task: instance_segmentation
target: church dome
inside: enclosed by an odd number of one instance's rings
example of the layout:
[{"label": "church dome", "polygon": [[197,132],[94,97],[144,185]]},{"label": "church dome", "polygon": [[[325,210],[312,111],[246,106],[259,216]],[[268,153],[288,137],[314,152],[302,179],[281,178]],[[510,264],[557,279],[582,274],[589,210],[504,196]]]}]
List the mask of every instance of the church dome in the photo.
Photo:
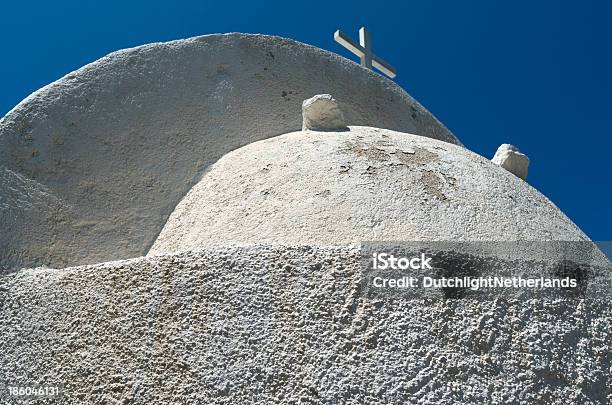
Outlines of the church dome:
[{"label": "church dome", "polygon": [[252,143],[227,154],[212,166],[176,207],[148,254],[159,254],[219,245],[257,243],[327,245],[354,245],[364,241],[461,240],[589,240],[586,235],[543,195],[524,181],[490,161],[461,147],[429,138],[376,128],[353,126],[346,131],[334,132],[300,131]]},{"label": "church dome", "polygon": [[[208,167],[228,152],[252,142],[298,130],[302,127],[302,100],[317,94],[328,91],[337,97],[348,123],[410,132],[460,145],[460,141],[428,111],[395,83],[339,55],[289,39],[272,36],[233,33],[221,35],[210,35],[162,43],[151,44],[112,53],[37,91],[0,119],[0,164],[6,172],[0,173],[0,271],[44,265],[58,267],[129,258],[145,255],[176,205]],[[9,205],[5,201],[18,201],[19,205]]]}]

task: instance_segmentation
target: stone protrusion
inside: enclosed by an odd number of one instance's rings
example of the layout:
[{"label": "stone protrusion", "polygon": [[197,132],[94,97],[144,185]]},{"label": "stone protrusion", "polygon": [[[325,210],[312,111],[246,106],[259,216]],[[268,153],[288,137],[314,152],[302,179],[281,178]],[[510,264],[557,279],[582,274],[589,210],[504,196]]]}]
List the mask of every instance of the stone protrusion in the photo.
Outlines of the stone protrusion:
[{"label": "stone protrusion", "polygon": [[502,144],[497,150],[492,160],[492,162],[502,167],[522,179],[525,180],[528,174],[528,168],[530,161],[526,155],[520,152],[518,148],[509,144]]},{"label": "stone protrusion", "polygon": [[330,94],[320,94],[304,101],[302,105],[303,123],[302,130],[331,131],[346,130],[347,126],[343,114],[338,105],[338,103]]}]

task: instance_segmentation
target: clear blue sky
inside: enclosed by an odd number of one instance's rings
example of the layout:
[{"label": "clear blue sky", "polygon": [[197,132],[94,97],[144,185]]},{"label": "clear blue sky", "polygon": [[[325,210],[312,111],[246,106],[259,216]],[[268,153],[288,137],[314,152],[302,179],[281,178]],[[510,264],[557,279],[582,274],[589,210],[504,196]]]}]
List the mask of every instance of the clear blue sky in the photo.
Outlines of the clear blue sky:
[{"label": "clear blue sky", "polygon": [[148,43],[211,33],[239,31],[285,36],[348,56],[333,40],[333,32],[338,28],[356,37],[359,26],[365,24],[373,34],[374,51],[399,69],[396,81],[451,129],[468,148],[490,158],[500,143],[514,143],[531,158],[529,182],[546,195],[595,240],[610,240],[610,200],[612,189],[609,177],[612,160],[612,1],[546,1],[538,0],[490,1],[367,1],[230,1],[129,1],[86,2],[81,0],[32,3],[11,1],[2,4],[0,30],[3,43],[0,70],[0,117],[33,91],[73,70],[114,50]]}]

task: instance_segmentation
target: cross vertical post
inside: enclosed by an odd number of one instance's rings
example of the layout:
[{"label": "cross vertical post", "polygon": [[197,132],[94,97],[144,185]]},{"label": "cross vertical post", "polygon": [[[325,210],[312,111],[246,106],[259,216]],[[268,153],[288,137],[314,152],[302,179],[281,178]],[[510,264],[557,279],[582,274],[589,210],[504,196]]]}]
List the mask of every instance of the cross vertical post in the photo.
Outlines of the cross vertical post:
[{"label": "cross vertical post", "polygon": [[372,69],[372,48],[371,35],[369,31],[367,31],[365,27],[361,27],[359,31],[360,45],[364,49],[363,56],[361,56],[361,65],[370,69]]}]

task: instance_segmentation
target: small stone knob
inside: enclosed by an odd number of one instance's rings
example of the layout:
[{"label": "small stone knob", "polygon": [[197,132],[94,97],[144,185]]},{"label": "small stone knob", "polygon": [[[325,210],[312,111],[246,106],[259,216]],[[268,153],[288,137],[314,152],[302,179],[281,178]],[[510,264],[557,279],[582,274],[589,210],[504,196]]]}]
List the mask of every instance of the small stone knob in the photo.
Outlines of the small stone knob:
[{"label": "small stone knob", "polygon": [[302,130],[327,131],[339,131],[346,130],[347,126],[343,114],[338,105],[337,101],[330,94],[320,94],[304,101],[302,105],[303,123]]},{"label": "small stone knob", "polygon": [[530,161],[527,156],[519,151],[517,147],[509,144],[502,144],[497,150],[492,160],[492,162],[502,167],[522,179],[525,180],[528,174],[528,168]]}]

